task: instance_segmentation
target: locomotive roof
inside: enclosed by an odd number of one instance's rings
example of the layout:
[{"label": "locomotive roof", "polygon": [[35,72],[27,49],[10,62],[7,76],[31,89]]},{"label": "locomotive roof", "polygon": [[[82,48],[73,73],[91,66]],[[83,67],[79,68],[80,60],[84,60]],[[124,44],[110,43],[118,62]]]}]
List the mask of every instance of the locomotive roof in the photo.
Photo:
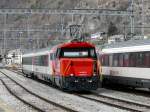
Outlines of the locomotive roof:
[{"label": "locomotive roof", "polygon": [[61,44],[57,47],[62,48],[68,48],[81,47],[96,47],[92,44],[87,42],[70,42],[68,43]]},{"label": "locomotive roof", "polygon": [[102,50],[102,52],[107,53],[116,53],[129,52],[133,52],[146,51],[150,51],[150,39],[146,40],[137,40],[131,41],[123,42],[112,44],[105,46]]}]

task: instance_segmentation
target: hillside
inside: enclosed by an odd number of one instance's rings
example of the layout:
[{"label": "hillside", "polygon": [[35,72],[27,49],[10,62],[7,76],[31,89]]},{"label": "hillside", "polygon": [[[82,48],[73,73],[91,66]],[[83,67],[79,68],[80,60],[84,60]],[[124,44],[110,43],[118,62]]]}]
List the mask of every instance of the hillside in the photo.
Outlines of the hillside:
[{"label": "hillside", "polygon": [[[129,9],[129,0],[1,0],[0,7],[1,8],[30,8],[34,9],[39,8],[63,9],[85,8],[99,8],[125,10]],[[114,30],[113,29],[110,35],[117,34],[130,34],[130,17],[126,16],[75,16],[74,20],[77,24],[83,18],[82,23],[84,26],[84,32],[89,33],[93,33],[101,31],[108,33],[109,33],[109,28],[113,26]],[[45,27],[56,29],[61,24],[60,20],[60,16],[46,15],[31,15],[29,20],[27,24],[27,17],[24,15],[11,15],[7,16],[7,27],[8,29],[13,28],[18,28],[18,27],[26,29],[28,27],[32,29],[38,28]],[[22,32],[18,35],[22,38],[21,39],[13,42],[8,38],[16,38],[17,40],[17,36],[16,32],[7,32],[7,47],[9,48],[13,48],[19,42],[20,42],[22,47],[28,48],[29,47],[34,46],[34,48],[39,47],[44,47],[51,43],[46,41],[48,40],[47,39],[49,32],[32,32],[28,33],[26,32]],[[135,28],[135,34],[140,36],[141,32],[141,28],[138,27],[140,27],[142,23],[141,10],[142,6],[141,4],[141,0],[136,0],[134,4],[134,11],[138,14],[134,17],[135,21],[135,26],[139,28]],[[147,35],[150,33],[150,29],[148,28],[150,25],[150,13],[149,15],[150,7],[150,1],[146,1],[144,4],[144,9],[145,15],[144,20],[145,29],[145,35]],[[65,26],[67,26],[69,22],[73,21],[72,20],[71,16],[65,16],[64,18],[64,22]],[[55,39],[59,39],[62,37],[59,37],[60,33],[51,33],[53,41]],[[33,38],[32,45],[25,44],[25,43],[29,43],[27,37],[29,38]],[[0,22],[3,26],[4,20],[1,14],[0,17]],[[40,38],[35,40],[34,38]],[[3,38],[2,35],[1,33],[1,38]]]}]

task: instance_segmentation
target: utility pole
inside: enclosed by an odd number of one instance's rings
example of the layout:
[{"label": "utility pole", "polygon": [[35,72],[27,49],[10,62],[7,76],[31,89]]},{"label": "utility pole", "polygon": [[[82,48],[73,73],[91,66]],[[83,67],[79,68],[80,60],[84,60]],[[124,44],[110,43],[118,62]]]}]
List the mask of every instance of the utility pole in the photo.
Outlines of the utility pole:
[{"label": "utility pole", "polygon": [[141,14],[142,18],[142,26],[141,30],[142,34],[141,33],[143,40],[144,38],[144,0],[142,0],[142,16]]},{"label": "utility pole", "polygon": [[125,22],[123,23],[124,27],[124,41],[126,41],[126,31]]},{"label": "utility pole", "polygon": [[30,15],[30,13],[27,13],[27,38],[30,40],[28,40],[30,44],[29,43],[29,48],[30,46],[32,50],[33,49],[33,45],[32,41],[33,41],[30,36],[30,25],[29,27],[30,23],[29,21]]},{"label": "utility pole", "polygon": [[[124,16],[122,15],[129,17],[127,16],[132,16],[131,18],[135,18],[134,17],[131,13],[130,11],[119,10],[109,9],[98,9],[100,8],[94,9],[86,9],[88,8],[82,9],[66,9],[62,10],[58,9],[27,9],[29,8],[21,9],[23,8],[19,9],[20,8],[14,9],[16,8],[12,9],[8,8],[9,9],[0,9],[0,14],[3,15],[4,20],[4,27],[2,32],[3,32],[3,42],[4,47],[3,51],[5,52],[6,51],[6,47],[8,47],[8,46],[6,38],[6,33],[10,31],[10,33],[13,32],[27,32],[28,45],[27,47],[32,49],[35,48],[39,48],[40,40],[41,39],[37,38],[30,37],[32,32],[36,32],[45,31],[45,29],[43,30],[39,28],[40,29],[34,28],[36,29],[31,29],[30,20],[33,17],[30,15],[35,15],[33,14],[40,15],[55,15],[62,16],[61,25],[61,27],[59,26],[60,29],[59,32],[61,31],[61,36],[65,35],[64,34],[65,29],[64,28],[64,20],[63,20],[65,15],[72,16],[72,23],[75,23],[77,14],[78,15],[83,15],[82,17],[79,25],[81,26],[84,21],[84,17],[93,15],[102,16],[107,16],[105,15],[114,16]],[[25,30],[24,28],[19,29],[17,28],[11,29],[13,28],[8,28],[6,24],[7,20],[7,14],[8,16],[17,15],[23,15],[21,14],[25,14],[27,22],[26,21],[26,26]],[[75,32],[78,34],[74,35],[76,37],[80,35],[78,29]],[[34,38],[36,40],[37,44],[34,45],[33,42]],[[21,46],[21,41],[22,39],[20,36],[20,44]],[[133,14],[133,9],[132,7],[132,14]],[[133,35],[134,31],[134,29],[132,32]],[[131,7],[133,4],[132,2],[132,4]],[[17,39],[19,38],[14,38]],[[133,3],[133,0],[132,1]],[[132,23],[133,25],[133,22]],[[8,37],[7,38],[8,40]]]},{"label": "utility pole", "polygon": [[23,32],[21,30],[19,33],[19,49],[22,49],[21,44],[22,46],[22,41],[21,41],[23,37]]},{"label": "utility pole", "polygon": [[4,36],[3,34],[4,38],[4,49],[3,54],[6,54],[6,46],[7,48],[6,41],[6,26],[7,28],[6,24],[7,14],[4,14],[4,32],[3,30]]},{"label": "utility pole", "polygon": [[131,38],[133,38],[135,32],[134,27],[134,14],[133,16],[134,8],[134,0],[131,0],[131,4],[130,8],[131,14],[130,18],[131,20]]},{"label": "utility pole", "polygon": [[64,32],[64,16],[62,14],[60,18],[61,20],[60,19],[61,23],[60,22],[61,26],[61,36],[60,36],[63,40]]}]

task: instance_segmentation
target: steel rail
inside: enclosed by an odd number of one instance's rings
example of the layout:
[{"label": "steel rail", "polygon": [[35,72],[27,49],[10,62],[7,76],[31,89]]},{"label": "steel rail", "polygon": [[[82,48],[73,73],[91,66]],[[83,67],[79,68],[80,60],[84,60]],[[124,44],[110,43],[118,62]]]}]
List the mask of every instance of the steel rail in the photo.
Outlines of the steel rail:
[{"label": "steel rail", "polygon": [[87,99],[91,101],[92,101],[104,104],[112,107],[116,107],[116,108],[125,110],[135,112],[144,112],[137,109],[134,109],[123,106],[111,103],[107,101],[98,100],[96,99],[84,96],[83,95],[75,94],[76,95],[82,98]]},{"label": "steel rail", "polygon": [[42,100],[48,103],[60,108],[69,112],[79,112],[77,111],[72,109],[59,104],[49,100],[43,97],[39,96],[39,95],[34,93],[23,86],[13,79],[4,73],[5,72],[0,71],[0,73],[2,73],[4,75],[12,81],[18,85],[26,91],[32,95],[33,95]]},{"label": "steel rail", "polygon": [[[106,105],[114,107],[125,110],[129,111],[138,112],[143,112],[143,111],[136,109],[131,108],[116,104],[115,104],[108,102],[96,99],[85,96],[78,94],[73,94],[75,95],[82,98],[90,100],[95,102],[102,103]],[[148,105],[146,105],[134,102],[130,101],[128,101],[121,99],[116,98],[103,95],[95,94],[97,93],[92,92],[93,95],[97,97],[107,98],[108,100],[112,100],[123,103],[129,104],[135,106],[149,108],[150,110],[150,106]],[[20,75],[21,75],[23,74],[19,71],[15,72],[17,71],[12,71],[11,69],[11,71],[16,73]]]},{"label": "steel rail", "polygon": [[97,94],[92,92],[92,94],[98,97],[101,97],[110,99],[115,100],[121,102],[127,103],[128,104],[135,105],[141,107],[145,107],[150,109],[150,105],[143,104],[130,101],[125,100],[112,97],[104,95]]},{"label": "steel rail", "polygon": [[41,109],[26,101],[15,94],[8,86],[1,78],[0,80],[5,87],[9,93],[17,99],[19,100],[30,107],[40,112],[46,112]]}]

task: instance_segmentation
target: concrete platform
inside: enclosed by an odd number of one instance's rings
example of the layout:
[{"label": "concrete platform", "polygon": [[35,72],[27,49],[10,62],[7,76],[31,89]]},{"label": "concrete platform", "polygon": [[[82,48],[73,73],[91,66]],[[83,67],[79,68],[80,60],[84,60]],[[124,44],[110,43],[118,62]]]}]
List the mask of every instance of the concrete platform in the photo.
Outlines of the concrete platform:
[{"label": "concrete platform", "polygon": [[0,99],[0,112],[14,112],[16,111],[12,111],[14,110],[10,107],[4,102]]}]

